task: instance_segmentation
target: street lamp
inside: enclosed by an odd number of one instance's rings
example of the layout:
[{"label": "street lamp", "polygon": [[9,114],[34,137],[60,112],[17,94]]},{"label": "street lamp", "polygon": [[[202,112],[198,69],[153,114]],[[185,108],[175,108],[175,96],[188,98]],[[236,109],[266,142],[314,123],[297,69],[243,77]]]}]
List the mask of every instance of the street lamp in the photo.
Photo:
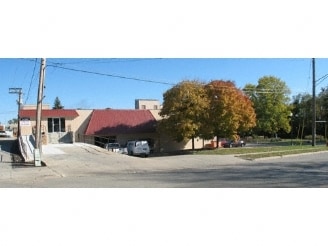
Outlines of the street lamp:
[{"label": "street lamp", "polygon": [[9,88],[9,93],[14,94],[18,94],[19,97],[17,101],[18,107],[17,121],[18,125],[17,134],[17,138],[19,138],[21,134],[20,127],[20,111],[22,103],[22,88]]},{"label": "street lamp", "polygon": [[292,136],[293,132],[293,126],[292,121],[293,117],[293,113],[291,112],[289,116],[290,120],[291,129],[290,134],[291,141],[291,145],[293,145],[292,139],[293,135]]}]

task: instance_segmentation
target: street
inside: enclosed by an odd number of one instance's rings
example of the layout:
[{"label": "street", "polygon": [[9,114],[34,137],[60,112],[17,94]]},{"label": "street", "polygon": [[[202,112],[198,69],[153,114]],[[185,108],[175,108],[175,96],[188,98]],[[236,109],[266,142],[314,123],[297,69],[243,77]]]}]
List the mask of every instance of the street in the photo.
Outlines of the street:
[{"label": "street", "polygon": [[42,167],[12,163],[5,161],[0,164],[0,187],[50,187],[69,188],[73,187],[80,188],[108,188],[112,187],[121,188],[175,188],[271,188],[284,187],[289,188],[300,187],[328,187],[328,152],[315,153],[279,158],[273,158],[254,161],[243,160],[230,155],[188,155],[153,157],[145,158],[127,156],[111,152],[92,145],[78,143],[74,144],[61,144],[44,146],[42,159],[47,165]]}]

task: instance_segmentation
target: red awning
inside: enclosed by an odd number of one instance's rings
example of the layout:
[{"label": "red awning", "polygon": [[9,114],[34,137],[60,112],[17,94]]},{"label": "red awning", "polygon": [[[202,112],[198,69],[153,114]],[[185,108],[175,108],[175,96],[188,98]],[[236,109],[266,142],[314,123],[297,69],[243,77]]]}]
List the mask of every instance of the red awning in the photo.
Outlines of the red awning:
[{"label": "red awning", "polygon": [[[43,109],[41,115],[42,113],[42,118],[75,118],[78,116],[79,116],[76,110],[62,109]],[[35,119],[36,117],[36,110],[34,109],[30,110],[21,110],[20,113],[20,117],[22,118],[26,118]]]}]

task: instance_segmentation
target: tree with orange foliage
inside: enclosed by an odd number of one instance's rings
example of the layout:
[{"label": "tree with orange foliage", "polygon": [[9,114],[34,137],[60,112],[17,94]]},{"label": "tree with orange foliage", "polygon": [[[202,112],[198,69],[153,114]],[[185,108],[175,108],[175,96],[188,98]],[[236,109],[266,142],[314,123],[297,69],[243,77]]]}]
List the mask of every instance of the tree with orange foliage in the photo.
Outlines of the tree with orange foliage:
[{"label": "tree with orange foliage", "polygon": [[203,123],[204,114],[206,114],[209,102],[207,96],[203,83],[195,80],[191,81],[187,80],[179,83],[164,93],[164,102],[160,114],[163,118],[159,124],[159,131],[169,135],[179,142],[192,139],[192,147],[194,150],[194,138],[195,138],[201,135],[200,130]]},{"label": "tree with orange foliage", "polygon": [[251,101],[248,96],[245,95],[242,90],[238,89],[232,81],[215,80],[208,83],[205,87],[209,100],[210,100],[207,118],[202,126],[203,137],[209,139],[216,136],[218,141],[219,137],[228,137],[237,140],[239,136],[238,134],[249,130],[256,125],[256,115]]}]

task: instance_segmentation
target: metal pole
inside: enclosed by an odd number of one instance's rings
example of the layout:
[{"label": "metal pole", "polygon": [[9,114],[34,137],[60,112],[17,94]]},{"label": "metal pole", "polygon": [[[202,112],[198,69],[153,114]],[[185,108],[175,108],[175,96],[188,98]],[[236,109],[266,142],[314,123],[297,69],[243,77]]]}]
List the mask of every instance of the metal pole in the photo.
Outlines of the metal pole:
[{"label": "metal pole", "polygon": [[17,122],[18,127],[17,134],[17,138],[19,138],[21,134],[20,127],[20,116],[21,102],[22,88],[9,88],[9,93],[16,94],[20,95],[19,96],[17,103],[18,103],[18,107]]},{"label": "metal pole", "polygon": [[18,106],[18,123],[17,121],[18,125],[18,130],[17,135],[18,139],[21,135],[20,122],[20,114],[21,106],[21,102],[22,98],[21,100],[22,91],[20,89],[19,93]]},{"label": "metal pole", "polygon": [[292,140],[293,134],[292,136],[293,128],[293,113],[290,113],[290,117],[289,115],[290,121],[291,130],[290,133],[290,140],[292,146],[293,144]]},{"label": "metal pole", "polygon": [[312,74],[313,82],[313,91],[312,108],[312,146],[316,146],[316,93],[315,86],[316,88],[315,73],[315,58],[312,58],[312,66],[313,76]]}]

